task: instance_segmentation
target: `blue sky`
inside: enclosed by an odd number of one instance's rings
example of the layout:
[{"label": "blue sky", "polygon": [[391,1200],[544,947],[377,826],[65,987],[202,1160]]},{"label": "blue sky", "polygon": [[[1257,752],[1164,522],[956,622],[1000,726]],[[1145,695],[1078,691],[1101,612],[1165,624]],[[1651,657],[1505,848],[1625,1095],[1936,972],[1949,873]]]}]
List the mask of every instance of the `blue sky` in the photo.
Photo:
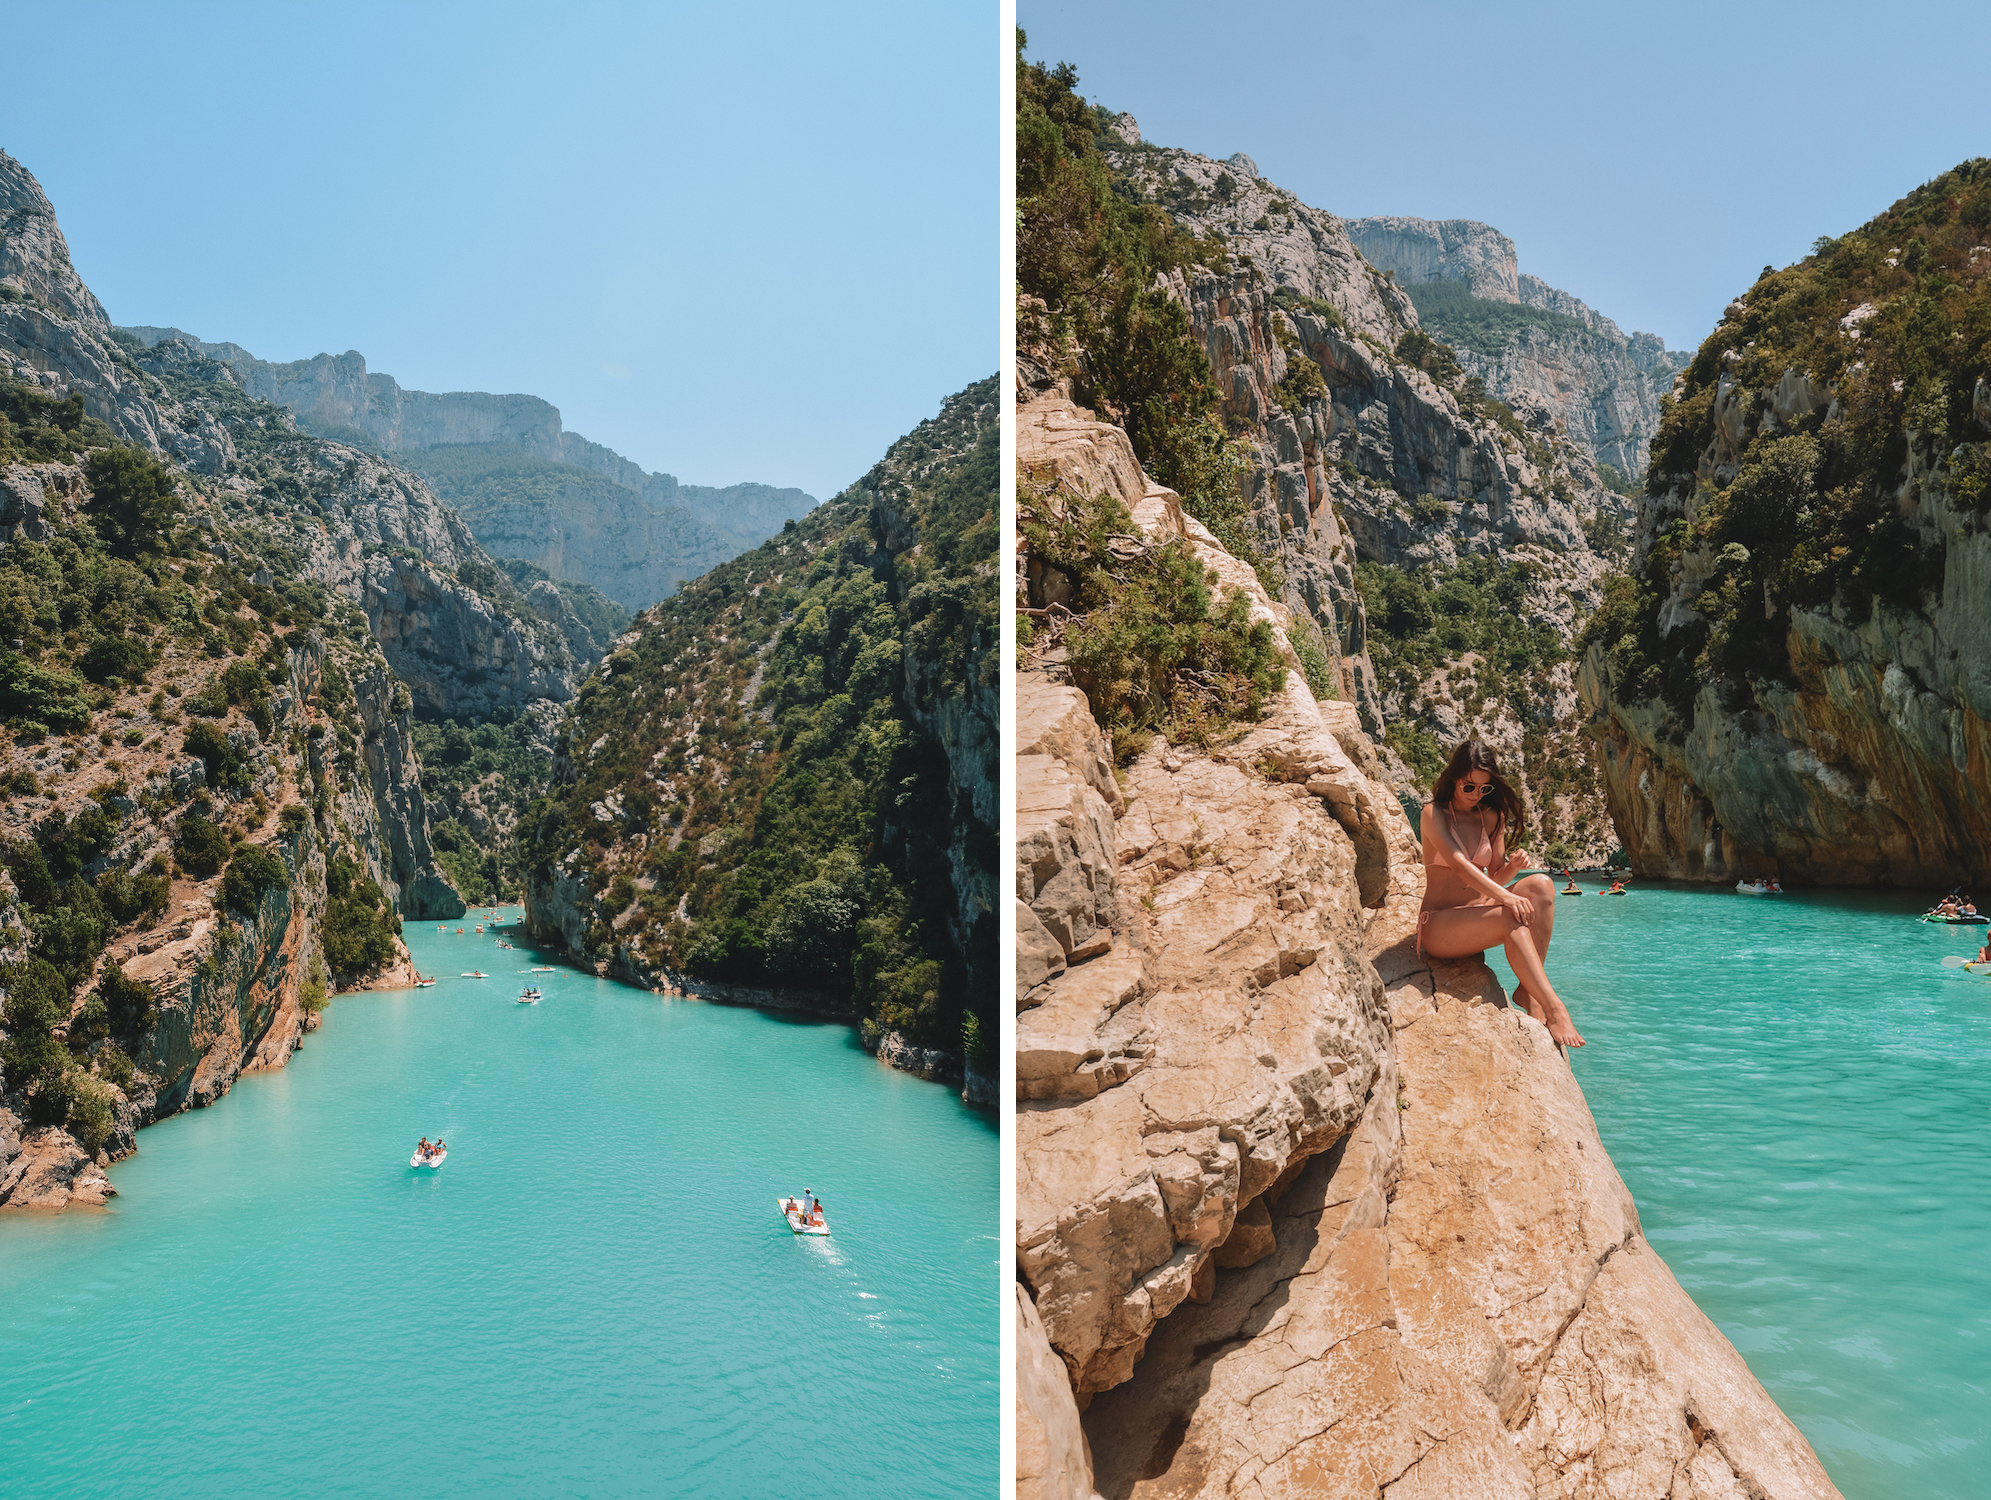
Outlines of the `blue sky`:
[{"label": "blue sky", "polygon": [[1171,0],[1018,0],[1033,60],[1073,62],[1086,96],[1137,116],[1146,140],[1222,157],[1241,150],[1301,200],[1347,217],[1392,214],[1484,220],[1515,239],[1521,266],[1633,328],[1661,333],[1670,347],[1694,347],[1764,266],[1800,259],[1819,235],[1844,233],[1959,161],[1991,153],[1984,72],[1991,54],[1991,7],[1983,4],[1657,4],[1243,3],[1217,8]]},{"label": "blue sky", "polygon": [[411,389],[536,393],[559,406],[567,427],[688,482],[797,484],[824,499],[863,473],[889,443],[998,364],[998,84],[1006,45],[994,5],[232,4],[9,6],[0,145],[35,173],[55,205],[77,266],[117,322],[175,325],[278,361],[352,349]]}]

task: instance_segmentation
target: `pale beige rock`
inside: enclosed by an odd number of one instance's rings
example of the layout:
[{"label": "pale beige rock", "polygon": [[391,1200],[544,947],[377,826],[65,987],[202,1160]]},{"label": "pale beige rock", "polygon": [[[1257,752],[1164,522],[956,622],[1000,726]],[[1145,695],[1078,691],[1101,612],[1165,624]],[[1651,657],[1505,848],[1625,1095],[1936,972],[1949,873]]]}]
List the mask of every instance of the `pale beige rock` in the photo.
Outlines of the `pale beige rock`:
[{"label": "pale beige rock", "polygon": [[45,1126],[20,1135],[18,1154],[9,1162],[0,1165],[0,1208],[31,1210],[58,1210],[75,1203],[100,1205],[116,1192],[85,1149],[65,1131],[55,1126]]},{"label": "pale beige rock", "polygon": [[1021,900],[1015,900],[1016,946],[1016,994],[1019,1008],[1041,1002],[1033,993],[1039,986],[1065,970],[1066,959],[1063,949],[1045,928],[1032,909]]},{"label": "pale beige rock", "polygon": [[1113,772],[1110,744],[1094,719],[1086,695],[1074,687],[1053,682],[1039,674],[1021,674],[1016,685],[1016,739],[1018,756],[1047,755],[1060,760],[1083,776],[1086,782],[1105,801],[1116,817],[1124,810],[1124,798]]},{"label": "pale beige rock", "polygon": [[1066,763],[1046,754],[1017,757],[1016,896],[1027,904],[1067,958],[1111,924],[1116,905],[1114,886],[1117,862],[1113,855],[1112,814],[1106,802]]},{"label": "pale beige rock", "polygon": [[1095,1500],[1091,1459],[1066,1369],[1050,1346],[1027,1289],[1020,1285],[1015,1288],[1017,1365],[1016,1439],[1016,1500]]}]

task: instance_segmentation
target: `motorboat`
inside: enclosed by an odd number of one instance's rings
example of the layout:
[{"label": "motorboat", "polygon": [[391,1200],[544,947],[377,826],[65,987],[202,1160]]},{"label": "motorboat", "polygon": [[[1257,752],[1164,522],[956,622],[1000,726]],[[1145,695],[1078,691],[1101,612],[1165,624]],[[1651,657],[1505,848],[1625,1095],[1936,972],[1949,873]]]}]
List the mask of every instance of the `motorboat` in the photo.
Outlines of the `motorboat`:
[{"label": "motorboat", "polygon": [[438,983],[434,977],[423,977],[418,975],[415,982],[414,987],[418,989],[433,987]]},{"label": "motorboat", "polygon": [[482,971],[463,971],[459,976],[477,979],[485,979],[492,976]]},{"label": "motorboat", "polygon": [[830,1232],[819,1207],[812,1219],[805,1219],[802,1214],[800,1196],[790,1195],[777,1199],[777,1205],[792,1232],[799,1235],[827,1236]]},{"label": "motorboat", "polygon": [[516,999],[518,1004],[536,1004],[544,997],[538,986],[527,986]]},{"label": "motorboat", "polygon": [[446,1161],[447,1149],[443,1148],[425,1153],[419,1149],[410,1159],[411,1168],[424,1168],[433,1169],[438,1168]]},{"label": "motorboat", "polygon": [[1735,889],[1739,894],[1750,895],[1780,895],[1785,893],[1780,887],[1775,887],[1764,881],[1754,881],[1742,880],[1737,882]]}]

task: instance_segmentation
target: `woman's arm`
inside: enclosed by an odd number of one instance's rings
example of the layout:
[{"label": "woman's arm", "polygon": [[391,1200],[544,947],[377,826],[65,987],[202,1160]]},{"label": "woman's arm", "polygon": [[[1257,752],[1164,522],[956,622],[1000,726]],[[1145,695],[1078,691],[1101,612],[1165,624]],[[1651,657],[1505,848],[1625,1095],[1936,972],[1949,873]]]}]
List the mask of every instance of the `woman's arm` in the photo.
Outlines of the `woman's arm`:
[{"label": "woman's arm", "polygon": [[[1458,842],[1449,817],[1436,815],[1423,818],[1427,864],[1441,864],[1457,873],[1474,890],[1514,909],[1523,921],[1532,919],[1532,903],[1501,885],[1477,866]],[[1495,859],[1499,857],[1501,829],[1494,845]],[[1437,814],[1437,804],[1432,803],[1431,812]]]}]

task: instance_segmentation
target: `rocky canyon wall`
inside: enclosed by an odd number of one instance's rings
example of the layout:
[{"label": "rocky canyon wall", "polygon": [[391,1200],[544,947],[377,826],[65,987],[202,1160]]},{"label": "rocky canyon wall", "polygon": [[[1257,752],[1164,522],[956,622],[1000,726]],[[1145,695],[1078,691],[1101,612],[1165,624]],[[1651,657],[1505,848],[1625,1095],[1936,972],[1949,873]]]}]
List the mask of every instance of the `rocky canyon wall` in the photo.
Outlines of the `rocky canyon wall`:
[{"label": "rocky canyon wall", "polygon": [[[1590,452],[1563,436],[1550,406],[1523,393],[1511,410],[1481,401],[1438,362],[1439,379],[1413,358],[1419,315],[1405,290],[1370,267],[1340,220],[1262,179],[1248,157],[1220,161],[1185,151],[1149,146],[1106,154],[1134,191],[1201,236],[1221,235],[1231,259],[1230,272],[1172,273],[1163,285],[1186,309],[1209,362],[1227,426],[1246,437],[1253,457],[1241,485],[1252,534],[1281,573],[1297,648],[1319,647],[1332,670],[1313,685],[1352,705],[1365,731],[1380,743],[1390,729],[1423,732],[1445,748],[1472,733],[1496,745],[1528,786],[1545,840],[1565,837],[1606,848],[1602,799],[1586,771],[1549,793],[1547,772],[1585,763],[1589,749],[1577,731],[1574,661],[1549,666],[1529,692],[1479,696],[1468,686],[1480,659],[1460,649],[1437,672],[1380,672],[1355,565],[1369,561],[1415,573],[1436,588],[1468,558],[1524,567],[1529,580],[1515,616],[1569,644],[1613,565],[1607,537],[1623,529],[1631,503],[1603,486]],[[1061,390],[1049,353],[1024,363],[1030,396]],[[1386,754],[1394,778],[1409,792],[1416,777]]]},{"label": "rocky canyon wall", "polygon": [[1057,395],[1022,392],[1017,462],[1050,505],[1059,491],[1107,492],[1129,507],[1143,542],[1185,546],[1276,631],[1286,679],[1264,717],[1202,751],[1157,740],[1117,771],[1085,698],[1043,652],[1018,677],[1017,908],[1018,1496],[1289,1496],[1828,1497],[1837,1494],[1808,1447],[1647,1244],[1565,1059],[1477,961],[1435,964],[1414,952],[1422,873],[1417,844],[1351,704],[1314,701],[1285,633],[1294,615],[1142,473],[1124,434]]},{"label": "rocky canyon wall", "polygon": [[[1642,479],[1661,416],[1659,403],[1688,359],[1686,352],[1669,352],[1656,334],[1622,332],[1618,325],[1577,298],[1519,270],[1514,241],[1490,226],[1466,220],[1433,221],[1411,217],[1377,217],[1346,220],[1347,234],[1368,262],[1405,286],[1456,282],[1477,298],[1540,310],[1557,316],[1515,330],[1491,350],[1456,338],[1451,343],[1468,373],[1480,376],[1491,393],[1514,404],[1529,400],[1545,407],[1566,435],[1630,482]],[[1432,331],[1446,338],[1446,329],[1434,325]]]},{"label": "rocky canyon wall", "polygon": [[175,328],[142,326],[119,330],[151,348],[177,344],[223,369],[250,396],[287,410],[305,431],[370,449],[420,472],[443,497],[463,510],[482,545],[496,555],[530,560],[559,579],[590,584],[631,610],[644,608],[808,511],[817,501],[799,489],[749,483],[719,487],[682,484],[670,473],[648,471],[613,450],[564,429],[558,408],[536,396],[477,392],[432,393],[405,389],[389,374],[370,371],[358,350],[278,364],[258,358],[237,344],[208,342]]}]

